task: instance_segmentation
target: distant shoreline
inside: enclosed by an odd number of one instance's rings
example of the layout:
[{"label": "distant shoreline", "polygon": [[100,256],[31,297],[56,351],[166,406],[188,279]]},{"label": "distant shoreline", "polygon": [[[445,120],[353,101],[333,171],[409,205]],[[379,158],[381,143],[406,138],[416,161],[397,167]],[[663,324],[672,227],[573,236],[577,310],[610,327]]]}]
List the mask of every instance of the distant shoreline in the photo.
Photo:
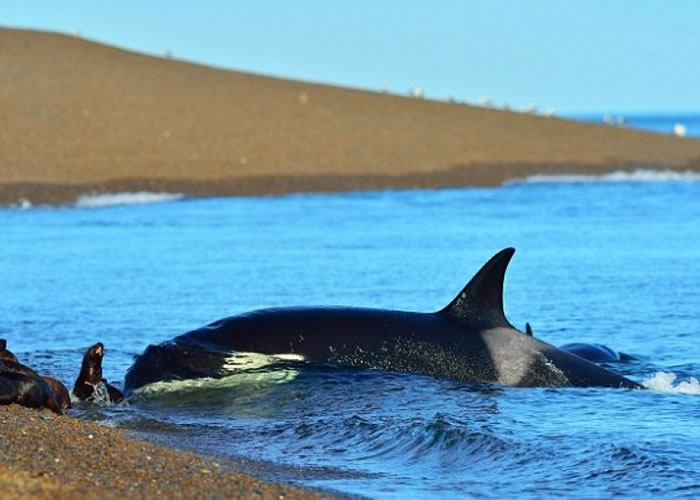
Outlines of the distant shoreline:
[{"label": "distant shoreline", "polygon": [[514,179],[521,179],[536,175],[601,175],[614,172],[631,172],[641,169],[653,171],[700,172],[700,168],[675,167],[662,169],[657,166],[643,165],[608,167],[593,165],[562,166],[502,165],[496,166],[484,166],[458,167],[444,171],[394,176],[384,175],[308,176],[265,176],[209,180],[153,179],[131,179],[115,180],[97,183],[20,183],[0,184],[0,206],[14,205],[29,202],[33,204],[63,205],[73,203],[80,197],[86,195],[145,192],[156,193],[177,193],[189,197],[252,196],[272,196],[296,193],[325,193],[355,191],[371,191],[393,189],[429,189],[471,187],[495,187]]},{"label": "distant shoreline", "polygon": [[61,34],[0,28],[0,73],[9,76],[0,88],[4,127],[0,137],[0,204],[7,205],[26,199],[34,203],[66,204],[83,194],[122,191],[180,192],[190,196],[274,195],[298,192],[333,192],[359,190],[497,186],[511,178],[540,174],[594,174],[639,168],[700,171],[700,138],[681,137],[545,116],[255,75],[144,55]]}]

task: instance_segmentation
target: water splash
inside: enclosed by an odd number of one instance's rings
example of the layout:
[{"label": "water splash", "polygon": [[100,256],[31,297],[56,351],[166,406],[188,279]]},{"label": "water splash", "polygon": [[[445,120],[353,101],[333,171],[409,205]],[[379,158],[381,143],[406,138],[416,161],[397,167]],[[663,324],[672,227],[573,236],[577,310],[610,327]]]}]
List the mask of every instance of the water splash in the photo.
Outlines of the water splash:
[{"label": "water splash", "polygon": [[181,193],[165,193],[143,192],[126,192],[122,193],[109,193],[101,194],[81,195],[75,201],[74,206],[80,208],[96,208],[120,205],[134,205],[160,203],[178,200],[185,196]]},{"label": "water splash", "polygon": [[700,381],[694,377],[690,377],[687,381],[682,381],[675,385],[674,385],[677,375],[673,373],[663,372],[657,372],[654,376],[644,380],[642,385],[651,390],[661,392],[669,392],[685,394],[700,394]]},{"label": "water splash", "polygon": [[522,178],[516,178],[505,182],[506,185],[533,184],[551,184],[556,183],[569,184],[592,183],[647,183],[670,182],[700,182],[700,172],[664,170],[638,169],[633,171],[617,171],[599,175],[581,174],[538,174]]},{"label": "water splash", "polygon": [[[101,381],[96,384],[92,384],[86,381],[85,384],[94,386],[94,391],[91,396],[84,401],[95,405],[99,407],[109,407],[118,405],[124,403],[113,403],[109,396],[108,390],[104,382]],[[77,404],[79,405],[84,402],[71,391],[70,394],[71,401],[74,406]]]}]

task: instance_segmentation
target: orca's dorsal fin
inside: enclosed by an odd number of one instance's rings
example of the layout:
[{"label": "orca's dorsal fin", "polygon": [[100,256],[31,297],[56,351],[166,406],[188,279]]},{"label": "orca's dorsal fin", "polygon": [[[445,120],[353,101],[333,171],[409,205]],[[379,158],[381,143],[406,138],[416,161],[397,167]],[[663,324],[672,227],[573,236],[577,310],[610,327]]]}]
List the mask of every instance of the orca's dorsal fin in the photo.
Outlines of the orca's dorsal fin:
[{"label": "orca's dorsal fin", "polygon": [[471,325],[478,324],[489,327],[512,327],[505,316],[503,306],[503,286],[506,269],[516,249],[510,247],[500,251],[489,260],[474,276],[459,294],[443,309],[439,313],[456,322]]},{"label": "orca's dorsal fin", "polygon": [[525,331],[526,335],[531,336],[529,337],[534,337],[533,331],[531,326],[529,322],[526,322],[526,329]]}]

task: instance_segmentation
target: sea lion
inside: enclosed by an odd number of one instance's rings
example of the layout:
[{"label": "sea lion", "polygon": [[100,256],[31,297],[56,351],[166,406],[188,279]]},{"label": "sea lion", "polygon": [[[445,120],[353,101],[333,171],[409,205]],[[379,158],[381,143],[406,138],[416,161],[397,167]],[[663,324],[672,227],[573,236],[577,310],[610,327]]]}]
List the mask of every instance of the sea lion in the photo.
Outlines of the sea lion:
[{"label": "sea lion", "polygon": [[10,404],[14,403],[33,408],[47,408],[58,414],[62,414],[62,411],[51,388],[46,381],[39,376],[34,370],[18,362],[3,357],[0,361],[0,404]]},{"label": "sea lion", "polygon": [[42,378],[53,391],[57,402],[60,408],[64,409],[68,409],[72,407],[71,401],[70,394],[68,390],[64,384],[57,379],[52,377],[46,376],[42,376]]},{"label": "sea lion", "polygon": [[0,360],[8,360],[16,362],[18,362],[18,360],[14,354],[10,351],[6,349],[6,343],[7,345],[6,339],[0,339]]},{"label": "sea lion", "polygon": [[[0,339],[0,361],[7,361],[11,363],[3,365],[6,373],[10,371],[20,372],[31,377],[39,376],[35,371],[20,363],[15,355],[11,351],[7,350],[7,344],[6,339]],[[64,409],[71,408],[70,396],[65,386],[58,380],[52,377],[44,376],[40,377],[53,392],[56,401],[59,408]],[[9,400],[17,397],[16,376],[9,377],[15,379],[13,383],[6,379],[0,388],[0,392],[4,393],[4,398]],[[42,383],[38,385],[42,385],[42,390],[45,390]],[[2,404],[3,399],[0,399],[0,404]],[[46,394],[40,397],[46,398]],[[25,395],[25,399],[30,397]],[[33,403],[31,406],[36,407]],[[14,396],[9,395],[14,394]]]},{"label": "sea lion", "polygon": [[106,390],[108,402],[117,403],[123,401],[124,397],[121,392],[102,377],[102,361],[104,354],[104,347],[102,343],[98,343],[88,348],[84,355],[80,372],[74,386],[73,393],[78,399],[85,401],[95,401],[95,397],[98,393],[98,385],[102,383]]}]

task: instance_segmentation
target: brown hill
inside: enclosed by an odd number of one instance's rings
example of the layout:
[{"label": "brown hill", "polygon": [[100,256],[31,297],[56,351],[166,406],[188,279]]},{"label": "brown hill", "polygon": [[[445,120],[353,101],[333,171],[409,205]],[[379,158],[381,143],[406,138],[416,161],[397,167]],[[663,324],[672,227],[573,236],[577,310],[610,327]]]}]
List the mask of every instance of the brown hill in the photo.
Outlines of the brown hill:
[{"label": "brown hill", "polygon": [[36,201],[67,201],[80,192],[126,190],[174,190],[194,194],[258,194],[321,190],[497,184],[510,177],[538,172],[595,172],[642,167],[700,170],[700,140],[675,137],[454,104],[265,77],[137,54],[65,35],[0,28],[0,75],[4,76],[0,91],[0,203],[13,202],[23,197]]}]

